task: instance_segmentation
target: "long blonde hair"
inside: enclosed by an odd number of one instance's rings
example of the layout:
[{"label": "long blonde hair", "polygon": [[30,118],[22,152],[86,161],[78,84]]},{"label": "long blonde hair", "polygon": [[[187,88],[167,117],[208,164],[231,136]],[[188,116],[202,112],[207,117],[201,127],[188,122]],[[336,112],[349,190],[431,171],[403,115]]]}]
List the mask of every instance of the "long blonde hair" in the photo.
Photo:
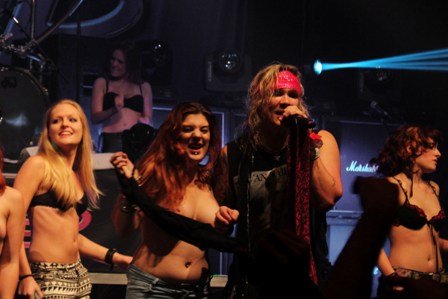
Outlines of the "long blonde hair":
[{"label": "long blonde hair", "polygon": [[[76,186],[70,178],[72,169],[75,172],[79,179],[82,187],[88,198],[90,208],[98,208],[98,200],[101,193],[97,187],[94,176],[93,168],[92,153],[93,146],[87,118],[81,106],[75,101],[68,99],[63,99],[49,106],[46,112],[43,121],[42,131],[40,136],[38,148],[38,155],[42,156],[45,162],[43,186],[47,186],[54,191],[56,196],[63,207],[68,208],[75,205],[78,201],[76,193]],[[81,142],[77,149],[75,160],[73,165],[73,169],[68,168],[59,148],[51,141],[49,136],[50,116],[55,107],[64,104],[72,105],[77,111],[79,115],[83,130]]]},{"label": "long blonde hair", "polygon": [[[247,116],[240,129],[240,134],[248,133],[252,138],[251,142],[255,145],[261,144],[261,139],[260,135],[262,130],[260,128],[263,121],[263,109],[268,103],[273,92],[273,86],[278,82],[278,76],[280,71],[288,71],[295,75],[301,83],[302,76],[297,67],[290,65],[277,62],[273,62],[262,69],[256,74],[250,84],[248,92],[248,97],[246,105],[247,111]],[[299,104],[299,109],[304,112],[307,117],[309,117],[309,111],[307,106],[303,99],[300,99]],[[304,89],[302,83],[301,84],[302,89],[304,94]]]}]

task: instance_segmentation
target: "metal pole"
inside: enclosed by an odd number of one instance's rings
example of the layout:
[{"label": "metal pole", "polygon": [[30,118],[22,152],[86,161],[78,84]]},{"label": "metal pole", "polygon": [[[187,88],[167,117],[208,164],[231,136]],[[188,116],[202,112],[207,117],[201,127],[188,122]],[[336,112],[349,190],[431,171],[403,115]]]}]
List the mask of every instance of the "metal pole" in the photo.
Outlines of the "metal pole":
[{"label": "metal pole", "polygon": [[[35,26],[36,8],[36,4],[35,0],[31,0],[31,20],[29,36],[32,43],[34,41],[35,31]],[[30,71],[32,70],[33,66],[32,61],[33,61],[32,59],[28,59],[28,66]]]}]

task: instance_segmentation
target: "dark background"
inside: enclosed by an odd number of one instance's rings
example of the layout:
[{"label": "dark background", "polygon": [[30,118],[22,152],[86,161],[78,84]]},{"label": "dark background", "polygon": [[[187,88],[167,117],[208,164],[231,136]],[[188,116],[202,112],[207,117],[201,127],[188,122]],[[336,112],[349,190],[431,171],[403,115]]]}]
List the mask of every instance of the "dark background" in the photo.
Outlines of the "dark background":
[{"label": "dark background", "polygon": [[[394,1],[380,0],[313,1],[199,0],[180,1],[146,0],[22,1],[4,0],[0,12],[0,31],[13,33],[10,43],[29,42],[31,28],[30,3],[35,2],[34,38],[40,43],[35,52],[47,54],[56,70],[49,71],[53,78],[52,83],[46,82],[54,99],[67,95],[80,97],[79,86],[89,70],[97,71],[107,56],[108,42],[127,38],[139,41],[148,55],[147,64],[156,97],[180,100],[206,100],[217,104],[229,98],[233,105],[242,105],[242,98],[235,96],[235,90],[244,94],[249,80],[261,67],[275,60],[296,65],[303,71],[308,101],[317,114],[332,114],[352,116],[364,116],[375,111],[369,111],[369,100],[377,101],[399,120],[424,120],[446,129],[444,118],[447,91],[446,72],[424,71],[389,71],[391,79],[383,87],[373,80],[375,72],[370,70],[348,69],[330,71],[317,77],[309,70],[315,59],[330,62],[350,62],[446,48],[448,26],[447,10],[441,1],[398,0]],[[251,63],[241,70],[242,75],[219,90],[207,90],[205,75],[206,56],[222,49],[235,49]],[[151,66],[151,50],[155,41],[165,45],[168,59],[163,66]],[[0,55],[0,62],[6,65],[27,67],[28,61],[4,50]],[[77,2],[82,3],[58,28],[47,34],[50,27],[67,14],[71,5]],[[19,23],[12,22],[8,16],[20,7],[16,15]],[[364,82],[360,82],[360,73],[364,75]]]},{"label": "dark background", "polygon": [[[366,151],[374,155],[393,126],[407,122],[426,123],[437,127],[448,137],[447,112],[448,87],[447,72],[368,69],[343,69],[324,72],[319,77],[310,70],[316,58],[326,62],[351,62],[448,48],[448,11],[443,0],[375,0],[313,0],[274,1],[246,0],[186,0],[178,1],[156,0],[85,0],[60,26],[54,27],[77,1],[23,1],[3,0],[0,7],[0,34],[14,34],[0,47],[0,63],[5,66],[0,73],[0,83],[9,77],[17,75],[26,87],[37,79],[40,86],[31,86],[31,94],[19,88],[12,90],[5,87],[0,88],[0,106],[12,116],[21,112],[33,119],[30,129],[16,128],[4,123],[0,128],[0,139],[9,151],[10,158],[15,159],[22,145],[27,146],[39,124],[34,117],[43,113],[41,87],[47,90],[50,102],[62,97],[69,97],[79,100],[89,113],[91,84],[107,61],[111,43],[117,40],[130,39],[138,41],[143,48],[146,74],[153,87],[156,125],[163,114],[179,101],[197,100],[207,104],[222,117],[223,142],[232,139],[235,128],[244,116],[244,96],[250,79],[261,68],[274,60],[298,66],[303,74],[307,101],[318,126],[334,131],[340,143],[342,160],[368,160],[365,156],[351,158],[347,148],[356,149],[367,138],[374,145]],[[237,74],[226,76],[214,67],[213,54],[224,49],[236,49],[243,59],[242,68]],[[29,54],[45,56],[46,66],[40,72],[37,63],[17,54],[11,47],[29,43],[33,36],[38,43]],[[434,178],[442,187],[441,202],[446,209],[446,147],[443,143],[440,148],[443,155]],[[340,205],[349,210],[358,210],[358,204],[342,201]],[[370,128],[373,123],[375,132],[363,135],[362,125]],[[12,141],[10,136],[25,136],[25,141]],[[31,14],[32,2],[36,2],[34,22]],[[16,16],[18,22],[11,22],[11,15]],[[376,103],[380,109],[372,109],[372,103]],[[341,136],[354,136],[348,141]],[[97,128],[92,126],[94,137]]]}]

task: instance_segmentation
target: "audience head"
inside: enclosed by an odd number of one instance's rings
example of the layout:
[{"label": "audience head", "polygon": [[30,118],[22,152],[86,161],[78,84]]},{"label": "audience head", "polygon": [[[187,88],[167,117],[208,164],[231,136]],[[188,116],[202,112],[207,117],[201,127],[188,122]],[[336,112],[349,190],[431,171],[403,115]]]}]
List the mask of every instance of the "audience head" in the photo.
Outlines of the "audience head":
[{"label": "audience head", "polygon": [[142,80],[141,76],[142,58],[141,50],[134,41],[125,40],[116,44],[113,48],[110,59],[109,64],[109,76],[113,79],[120,79],[124,78],[135,84],[140,84]]},{"label": "audience head", "polygon": [[[221,142],[213,114],[208,108],[201,104],[196,102],[185,102],[177,105],[171,110],[166,119],[159,128],[155,137],[148,149],[139,160],[137,163],[137,167],[145,182],[149,182],[144,187],[147,194],[152,195],[156,198],[162,198],[170,193],[174,203],[181,199],[183,195],[185,184],[189,182],[188,174],[191,169],[197,173],[197,182],[205,184],[210,183],[212,171],[221,147]],[[192,129],[184,125],[185,120],[192,115],[203,115],[206,121],[200,133],[193,132]],[[191,155],[191,149],[194,149],[197,157]],[[162,186],[159,190],[156,186]]]},{"label": "audience head", "polygon": [[51,136],[51,126],[53,118],[53,111],[58,107],[64,106],[73,109],[75,116],[78,117],[80,122],[82,131],[77,152],[77,155],[82,155],[87,152],[89,155],[92,150],[92,141],[88,125],[88,121],[86,116],[81,106],[76,102],[72,100],[68,99],[63,99],[59,101],[52,104],[47,110],[44,116],[42,130],[39,141],[39,151],[47,152],[51,151],[56,152],[60,151],[59,147],[56,143],[52,141]]},{"label": "audience head", "polygon": [[438,129],[425,125],[406,124],[398,128],[386,141],[378,156],[370,161],[370,163],[378,167],[377,172],[386,176],[393,176],[402,172],[411,178],[413,171],[413,167],[418,157],[427,149],[437,148],[442,139],[441,133]]},{"label": "audience head", "polygon": [[163,123],[159,128],[156,136],[145,156],[152,153],[158,152],[164,154],[168,160],[178,160],[180,159],[186,161],[186,153],[182,139],[183,130],[182,123],[189,115],[195,115],[199,114],[204,115],[209,125],[210,138],[208,152],[208,161],[203,165],[206,169],[210,170],[215,162],[221,146],[221,142],[213,114],[208,108],[201,104],[196,102],[185,102],[179,104],[172,109]]},{"label": "audience head", "polygon": [[284,88],[293,89],[294,97],[298,97],[298,106],[308,117],[309,115],[307,104],[303,101],[304,93],[304,88],[302,84],[302,77],[297,67],[290,65],[277,62],[274,62],[261,69],[255,76],[251,82],[248,91],[247,116],[245,121],[242,126],[244,131],[248,132],[254,135],[255,140],[258,140],[260,132],[260,126],[266,119],[266,109],[269,105],[272,98],[277,95],[278,90]]}]

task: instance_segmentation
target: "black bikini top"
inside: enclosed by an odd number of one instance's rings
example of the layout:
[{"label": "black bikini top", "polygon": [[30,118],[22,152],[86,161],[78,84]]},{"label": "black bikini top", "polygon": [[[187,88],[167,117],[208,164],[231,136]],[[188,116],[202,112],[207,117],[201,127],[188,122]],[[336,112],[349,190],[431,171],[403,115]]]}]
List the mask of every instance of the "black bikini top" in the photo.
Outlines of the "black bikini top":
[{"label": "black bikini top", "polygon": [[[405,195],[405,201],[403,205],[398,209],[397,216],[394,225],[397,226],[401,225],[409,229],[413,230],[417,230],[422,228],[426,224],[433,227],[436,231],[440,231],[443,226],[446,225],[448,220],[444,211],[440,210],[438,214],[434,216],[428,221],[425,212],[421,208],[416,205],[410,203],[408,197],[407,192],[404,188],[401,181],[397,178],[393,178],[398,182],[401,189]],[[438,196],[433,186],[428,182],[435,195]]]},{"label": "black bikini top", "polygon": [[[142,94],[143,94],[141,85],[139,85],[140,90],[141,94],[139,95],[135,95],[131,97],[127,98],[124,99],[124,107],[136,111],[134,112],[143,113],[144,109],[144,99]],[[108,89],[108,85],[109,81],[107,79],[106,82],[106,91],[107,91],[103,97],[103,111],[111,108],[115,107],[115,98],[118,94],[114,92],[109,92]]]},{"label": "black bikini top", "polygon": [[[41,206],[45,206],[59,209],[60,210],[65,212],[65,211],[69,210],[72,206],[64,205],[60,202],[57,199],[55,193],[51,190],[47,192],[33,197],[30,204],[30,207]],[[78,215],[79,216],[83,214],[86,211],[87,207],[87,198],[84,194],[80,201],[76,204],[75,208]]]}]

